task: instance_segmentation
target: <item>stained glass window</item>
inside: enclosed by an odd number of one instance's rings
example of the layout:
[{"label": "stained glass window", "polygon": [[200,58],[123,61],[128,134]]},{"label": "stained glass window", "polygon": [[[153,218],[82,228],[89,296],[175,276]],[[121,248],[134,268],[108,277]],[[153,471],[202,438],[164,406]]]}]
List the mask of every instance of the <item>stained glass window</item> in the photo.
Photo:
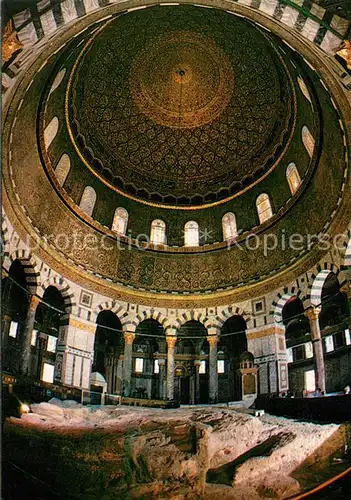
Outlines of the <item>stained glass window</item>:
[{"label": "stained glass window", "polygon": [[270,200],[268,194],[264,193],[260,194],[262,195],[259,195],[256,201],[257,210],[260,222],[261,223],[263,223],[272,217],[273,214]]},{"label": "stained glass window", "polygon": [[190,221],[185,224],[184,229],[184,246],[199,246],[199,227],[196,221]]}]

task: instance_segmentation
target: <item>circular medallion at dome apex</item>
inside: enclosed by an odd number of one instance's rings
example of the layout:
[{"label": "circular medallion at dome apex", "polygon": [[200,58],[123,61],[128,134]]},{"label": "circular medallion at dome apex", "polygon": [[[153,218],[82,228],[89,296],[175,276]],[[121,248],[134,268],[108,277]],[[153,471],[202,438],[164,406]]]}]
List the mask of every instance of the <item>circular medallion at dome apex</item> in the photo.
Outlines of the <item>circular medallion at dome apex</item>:
[{"label": "circular medallion at dome apex", "polygon": [[285,65],[276,52],[271,41],[250,23],[222,11],[206,10],[190,6],[155,7],[126,14],[111,21],[82,51],[71,76],[72,90],[68,92],[69,120],[75,142],[82,155],[97,172],[123,191],[142,198],[148,198],[156,193],[165,203],[169,197],[183,198],[221,199],[246,187],[259,179],[279,157],[292,131],[293,93]]},{"label": "circular medallion at dome apex", "polygon": [[232,67],[228,59],[218,46],[208,38],[193,32],[178,31],[161,36],[159,40],[151,42],[136,58],[131,67],[130,76],[130,86],[133,101],[145,115],[159,125],[178,128],[187,128],[200,127],[206,123],[212,122],[227,107],[232,95],[234,79]]}]

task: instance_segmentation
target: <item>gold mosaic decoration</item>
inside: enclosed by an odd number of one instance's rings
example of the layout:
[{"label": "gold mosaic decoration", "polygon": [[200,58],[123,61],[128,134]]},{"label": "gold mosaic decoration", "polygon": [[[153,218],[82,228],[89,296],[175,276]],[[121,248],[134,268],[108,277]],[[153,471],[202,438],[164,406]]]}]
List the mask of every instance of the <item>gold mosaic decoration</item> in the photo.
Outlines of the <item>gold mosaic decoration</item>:
[{"label": "gold mosaic decoration", "polygon": [[130,76],[130,83],[132,98],[142,112],[159,125],[176,128],[186,128],[199,127],[214,120],[227,106],[232,96],[234,81],[233,71],[230,63],[224,52],[210,39],[193,32],[177,31],[160,37],[158,41],[151,41],[135,59],[131,67]]}]

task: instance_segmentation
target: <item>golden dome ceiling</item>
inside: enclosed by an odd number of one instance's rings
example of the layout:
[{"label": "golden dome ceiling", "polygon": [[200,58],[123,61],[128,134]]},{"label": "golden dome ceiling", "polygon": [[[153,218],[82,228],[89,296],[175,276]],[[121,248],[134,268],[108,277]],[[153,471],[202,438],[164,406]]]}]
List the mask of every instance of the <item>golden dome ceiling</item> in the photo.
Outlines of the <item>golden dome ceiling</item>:
[{"label": "golden dome ceiling", "polygon": [[93,36],[83,47],[72,72],[67,96],[71,134],[76,147],[88,163],[103,177],[124,192],[163,203],[180,204],[199,204],[225,198],[241,190],[261,178],[280,157],[293,131],[294,94],[287,68],[270,38],[248,22],[221,11],[197,9],[188,5],[164,8],[157,8],[118,17]]}]

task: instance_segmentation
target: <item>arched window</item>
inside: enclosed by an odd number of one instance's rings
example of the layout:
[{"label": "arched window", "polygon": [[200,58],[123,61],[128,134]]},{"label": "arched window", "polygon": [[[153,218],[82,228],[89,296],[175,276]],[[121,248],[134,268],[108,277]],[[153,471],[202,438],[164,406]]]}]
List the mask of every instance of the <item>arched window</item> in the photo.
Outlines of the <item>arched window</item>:
[{"label": "arched window", "polygon": [[230,212],[224,215],[222,219],[222,223],[223,239],[225,240],[229,240],[235,238],[237,235],[237,231],[236,218],[234,214]]},{"label": "arched window", "polygon": [[58,72],[55,78],[51,87],[49,95],[55,91],[58,88],[62,81],[66,73],[66,69],[64,68]]},{"label": "arched window", "polygon": [[116,232],[117,234],[124,235],[126,234],[128,222],[128,211],[121,207],[118,207],[115,211],[112,227],[112,231]]},{"label": "arched window", "polygon": [[271,218],[273,214],[270,200],[268,194],[264,193],[260,194],[262,195],[259,195],[256,201],[256,205],[259,218],[261,224]]},{"label": "arched window", "polygon": [[50,122],[47,126],[44,131],[44,140],[45,148],[48,149],[51,144],[53,140],[57,134],[59,126],[59,122],[57,117],[55,116]]},{"label": "arched window", "polygon": [[157,219],[151,222],[151,232],[150,239],[151,243],[156,244],[165,244],[166,242],[166,225],[164,221]]},{"label": "arched window", "polygon": [[55,171],[56,177],[60,185],[63,186],[65,182],[69,172],[70,168],[70,159],[68,155],[67,154],[63,154],[60,159],[56,167]]},{"label": "arched window", "polygon": [[299,173],[295,164],[294,163],[290,163],[287,168],[286,172],[286,176],[289,186],[292,195],[294,195],[301,183],[301,179]]},{"label": "arched window", "polygon": [[301,91],[306,98],[311,104],[312,102],[312,101],[307,87],[303,79],[299,76],[297,77],[297,81]]},{"label": "arched window", "polygon": [[94,189],[90,186],[87,186],[84,190],[79,206],[84,212],[90,216],[92,216],[96,200],[96,193]]},{"label": "arched window", "polygon": [[199,227],[196,221],[190,221],[185,224],[184,229],[184,246],[199,246]]},{"label": "arched window", "polygon": [[313,155],[315,145],[315,141],[312,135],[307,126],[303,126],[302,131],[302,140],[305,147],[310,157],[314,156]]}]

